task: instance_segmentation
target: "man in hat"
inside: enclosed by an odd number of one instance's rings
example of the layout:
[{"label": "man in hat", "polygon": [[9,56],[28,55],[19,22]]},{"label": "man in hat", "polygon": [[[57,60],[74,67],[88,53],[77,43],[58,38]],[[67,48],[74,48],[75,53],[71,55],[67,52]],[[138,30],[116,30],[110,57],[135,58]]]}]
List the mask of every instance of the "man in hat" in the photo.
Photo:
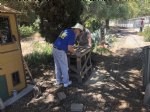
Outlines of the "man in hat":
[{"label": "man in hat", "polygon": [[91,47],[92,46],[91,43],[91,32],[86,28],[85,27],[81,35],[80,36],[79,35],[77,39],[79,46],[87,47]]},{"label": "man in hat", "polygon": [[65,86],[63,87],[68,87],[68,86],[73,83],[70,80],[69,82],[68,67],[68,62],[66,53],[68,52],[73,53],[75,53],[76,52],[73,47],[73,46],[75,43],[75,38],[79,35],[80,35],[83,29],[83,26],[81,24],[77,23],[75,26],[70,28],[71,29],[66,29],[60,33],[60,34],[57,38],[53,45],[53,52],[52,52],[53,54],[55,65],[56,82],[57,85],[63,84]]}]

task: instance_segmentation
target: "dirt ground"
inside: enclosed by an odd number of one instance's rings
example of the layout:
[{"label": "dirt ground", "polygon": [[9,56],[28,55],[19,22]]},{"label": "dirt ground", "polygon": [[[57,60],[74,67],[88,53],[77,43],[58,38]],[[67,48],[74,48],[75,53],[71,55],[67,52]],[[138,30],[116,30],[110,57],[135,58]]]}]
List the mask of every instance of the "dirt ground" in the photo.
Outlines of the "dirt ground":
[{"label": "dirt ground", "polygon": [[[54,72],[53,61],[51,61],[50,66],[45,66],[41,69],[36,69],[32,71],[33,75],[37,80],[36,81],[40,83],[45,82],[47,86],[41,86],[43,94],[37,100],[33,100],[34,96],[33,91],[12,105],[6,108],[6,112],[70,112],[71,104],[74,103],[80,103],[84,105],[83,112],[149,112],[143,105],[143,99],[144,93],[142,87],[142,76],[140,72],[142,68],[142,51],[143,43],[140,47],[126,48],[120,48],[116,49],[117,44],[114,48],[115,48],[113,55],[106,56],[92,53],[93,70],[98,71],[96,72],[102,71],[101,78],[101,83],[93,86],[92,84],[86,85],[80,85],[75,81],[72,86],[67,88],[57,88],[54,84]],[[59,92],[64,92],[66,95],[66,99],[59,101],[57,93]],[[49,102],[46,102],[47,95],[50,95]],[[132,38],[132,35],[131,35],[126,38]],[[41,97],[44,96],[44,98]]]}]

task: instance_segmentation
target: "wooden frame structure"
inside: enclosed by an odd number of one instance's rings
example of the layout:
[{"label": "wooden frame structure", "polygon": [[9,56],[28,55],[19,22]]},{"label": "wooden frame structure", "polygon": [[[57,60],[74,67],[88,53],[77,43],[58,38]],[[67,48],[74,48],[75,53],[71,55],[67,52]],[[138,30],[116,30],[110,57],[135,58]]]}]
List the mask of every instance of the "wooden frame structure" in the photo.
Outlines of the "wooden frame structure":
[{"label": "wooden frame structure", "polygon": [[91,48],[77,47],[79,48],[76,48],[78,53],[73,55],[69,54],[68,55],[68,62],[69,70],[69,74],[71,77],[75,77],[78,81],[80,83],[82,83],[82,79],[89,75],[89,72],[92,71],[91,55],[91,50],[92,52]]}]

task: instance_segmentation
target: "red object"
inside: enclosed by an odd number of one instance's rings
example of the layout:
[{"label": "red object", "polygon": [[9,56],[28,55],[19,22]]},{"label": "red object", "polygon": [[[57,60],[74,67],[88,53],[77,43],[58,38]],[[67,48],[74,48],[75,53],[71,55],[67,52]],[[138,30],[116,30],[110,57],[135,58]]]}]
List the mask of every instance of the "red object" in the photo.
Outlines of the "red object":
[{"label": "red object", "polygon": [[142,18],[141,22],[141,26],[144,26],[144,22]]}]

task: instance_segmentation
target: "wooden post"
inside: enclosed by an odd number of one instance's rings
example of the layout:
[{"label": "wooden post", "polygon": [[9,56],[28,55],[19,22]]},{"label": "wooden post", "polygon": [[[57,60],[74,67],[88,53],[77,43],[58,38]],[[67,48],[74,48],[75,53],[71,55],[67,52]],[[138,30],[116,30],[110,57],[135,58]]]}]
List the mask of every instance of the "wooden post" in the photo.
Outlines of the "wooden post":
[{"label": "wooden post", "polygon": [[[82,83],[82,78],[87,76],[88,72],[90,71],[92,67],[91,60],[91,49],[89,48],[83,48],[82,47],[78,48],[79,55],[78,53],[78,55],[74,55],[68,54],[68,63],[70,74],[71,76],[77,78],[78,82],[81,83]],[[77,63],[73,64],[71,63],[75,58],[76,62]]]},{"label": "wooden post", "polygon": [[82,83],[82,81],[81,74],[82,76],[81,71],[81,57],[77,57],[77,68],[78,80],[79,83]]}]

